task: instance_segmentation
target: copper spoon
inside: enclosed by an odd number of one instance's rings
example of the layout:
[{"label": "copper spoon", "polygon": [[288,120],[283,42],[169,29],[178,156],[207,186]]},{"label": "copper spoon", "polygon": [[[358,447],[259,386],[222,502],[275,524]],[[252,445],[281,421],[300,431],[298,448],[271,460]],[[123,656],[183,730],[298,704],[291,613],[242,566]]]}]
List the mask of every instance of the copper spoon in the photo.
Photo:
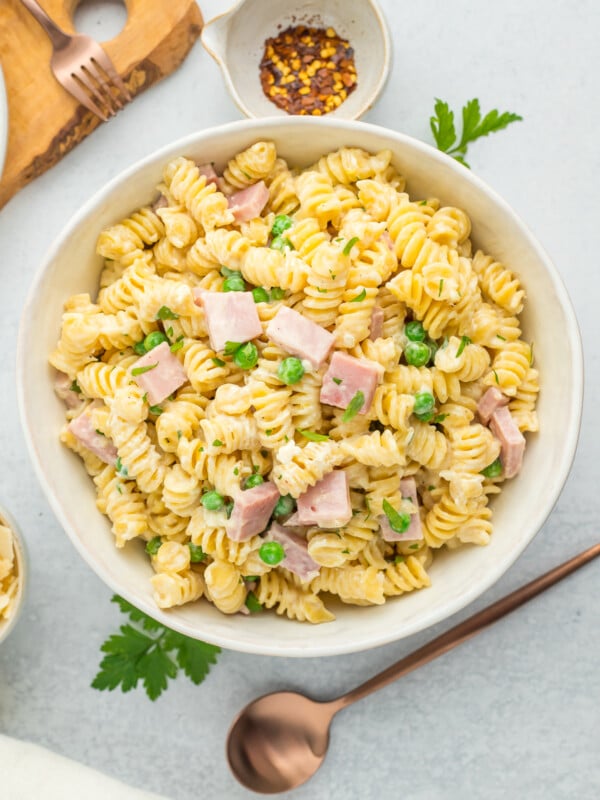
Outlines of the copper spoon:
[{"label": "copper spoon", "polygon": [[227,756],[230,767],[238,781],[253,791],[268,794],[283,792],[299,786],[309,779],[321,766],[328,748],[330,723],[337,712],[459,645],[576,570],[600,554],[600,544],[596,544],[563,564],[553,569],[484,609],[399,661],[347,694],[328,702],[315,701],[295,692],[277,692],[260,697],[245,707],[232,724],[227,741]]}]

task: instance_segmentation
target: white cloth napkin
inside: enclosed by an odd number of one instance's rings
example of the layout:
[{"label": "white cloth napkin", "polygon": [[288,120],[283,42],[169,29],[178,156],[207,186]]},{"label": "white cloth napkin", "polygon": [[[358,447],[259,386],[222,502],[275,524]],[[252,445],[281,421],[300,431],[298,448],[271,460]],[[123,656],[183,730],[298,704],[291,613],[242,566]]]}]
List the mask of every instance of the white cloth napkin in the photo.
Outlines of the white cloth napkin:
[{"label": "white cloth napkin", "polygon": [[0,735],[0,797],[5,800],[167,800],[167,798],[130,787],[95,770],[36,745]]}]

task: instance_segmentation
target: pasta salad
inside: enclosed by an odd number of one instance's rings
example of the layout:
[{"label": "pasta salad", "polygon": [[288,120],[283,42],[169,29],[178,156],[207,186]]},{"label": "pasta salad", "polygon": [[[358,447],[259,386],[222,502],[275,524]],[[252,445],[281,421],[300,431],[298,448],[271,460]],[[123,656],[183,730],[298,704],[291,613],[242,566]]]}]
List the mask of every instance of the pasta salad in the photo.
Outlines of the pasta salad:
[{"label": "pasta salad", "polygon": [[492,533],[490,498],[521,469],[526,433],[538,431],[535,407],[539,385],[531,345],[522,339],[519,318],[525,295],[516,274],[481,250],[472,253],[470,220],[464,211],[430,198],[411,200],[387,150],[373,154],[351,146],[325,155],[307,169],[296,169],[278,156],[273,142],[259,141],[233,157],[220,175],[213,166],[178,156],[165,166],[156,201],[100,233],[96,251],[104,260],[97,299],[81,293],[66,300],[60,339],[49,360],[56,370],[55,389],[68,408],[61,440],[81,458],[97,489],[97,508],[109,517],[117,548],[141,538],[154,571],[151,581],[157,606],[164,609],[205,598],[226,614],[272,609],[293,619],[318,623],[335,619],[327,604],[335,596],[345,604],[370,605],[429,586],[428,568],[437,549],[487,544]]}]

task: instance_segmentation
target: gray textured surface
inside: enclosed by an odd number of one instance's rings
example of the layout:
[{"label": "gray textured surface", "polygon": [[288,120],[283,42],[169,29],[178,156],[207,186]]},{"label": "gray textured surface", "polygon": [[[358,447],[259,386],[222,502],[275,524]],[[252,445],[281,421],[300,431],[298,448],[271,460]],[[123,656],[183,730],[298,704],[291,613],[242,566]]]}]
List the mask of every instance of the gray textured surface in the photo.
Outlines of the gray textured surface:
[{"label": "gray textured surface", "polygon": [[[181,70],[142,97],[14,199],[0,214],[1,268],[0,333],[3,344],[0,413],[3,456],[0,466],[0,498],[20,520],[31,554],[31,589],[20,625],[0,650],[0,731],[44,745],[136,785],[182,800],[198,796],[235,799],[253,796],[234,783],[225,764],[223,742],[231,718],[250,698],[275,688],[300,688],[324,699],[348,689],[457,621],[453,620],[398,644],[356,655],[318,660],[276,660],[227,652],[200,689],[181,679],[154,705],[141,693],[100,693],[88,688],[99,661],[99,644],[121,621],[107,590],[76,553],[54,519],[32,473],[19,425],[14,388],[14,351],[20,311],[33,273],[50,242],[83,201],[119,170],[159,146],[196,129],[239,117],[222,86],[218,69],[198,44]],[[468,98],[478,95],[485,110],[493,106],[519,111],[526,121],[475,145],[469,159],[475,171],[513,205],[545,245],[563,275],[579,316],[586,350],[586,405],[579,452],[565,491],[543,530],[510,572],[459,619],[594,542],[598,538],[599,364],[597,342],[599,331],[598,227],[600,52],[597,47],[600,7],[596,1],[556,2],[544,8],[537,0],[383,2],[395,40],[395,66],[384,95],[367,119],[430,141],[428,122],[434,95],[458,107]],[[598,570],[596,563],[467,645],[341,715],[335,723],[330,754],[319,776],[292,797],[430,800],[525,798],[532,800],[594,800],[600,793],[600,716]],[[202,5],[208,19],[223,5],[213,0]],[[545,375],[545,392],[561,376]]]}]

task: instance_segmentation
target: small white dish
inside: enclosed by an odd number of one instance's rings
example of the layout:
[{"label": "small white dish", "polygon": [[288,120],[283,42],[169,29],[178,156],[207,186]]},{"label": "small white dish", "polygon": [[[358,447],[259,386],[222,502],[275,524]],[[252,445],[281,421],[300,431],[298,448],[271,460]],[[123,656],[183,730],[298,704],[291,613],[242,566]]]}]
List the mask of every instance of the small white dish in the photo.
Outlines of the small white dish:
[{"label": "small white dish", "polygon": [[8,136],[8,107],[2,70],[0,65],[0,177],[2,174],[6,152]]},{"label": "small white dish", "polygon": [[10,617],[6,620],[0,617],[0,644],[3,642],[15,626],[23,606],[25,594],[25,589],[27,581],[27,561],[24,541],[20,533],[17,525],[13,517],[4,508],[0,506],[0,523],[11,529],[13,536],[13,543],[15,555],[15,573],[17,577],[17,591],[12,606]]},{"label": "small white dish", "polygon": [[358,80],[356,88],[338,108],[326,116],[344,119],[357,119],[369,110],[381,92],[388,76],[391,63],[391,46],[388,28],[382,12],[374,0],[331,0],[326,3],[313,0],[242,0],[234,8],[208,22],[202,32],[201,39],[204,46],[220,66],[227,86],[237,106],[247,117],[289,116],[286,112],[276,106],[265,96],[260,82],[259,65],[263,55],[265,40],[290,26],[305,24],[313,27],[324,28],[331,27],[353,47]]}]

